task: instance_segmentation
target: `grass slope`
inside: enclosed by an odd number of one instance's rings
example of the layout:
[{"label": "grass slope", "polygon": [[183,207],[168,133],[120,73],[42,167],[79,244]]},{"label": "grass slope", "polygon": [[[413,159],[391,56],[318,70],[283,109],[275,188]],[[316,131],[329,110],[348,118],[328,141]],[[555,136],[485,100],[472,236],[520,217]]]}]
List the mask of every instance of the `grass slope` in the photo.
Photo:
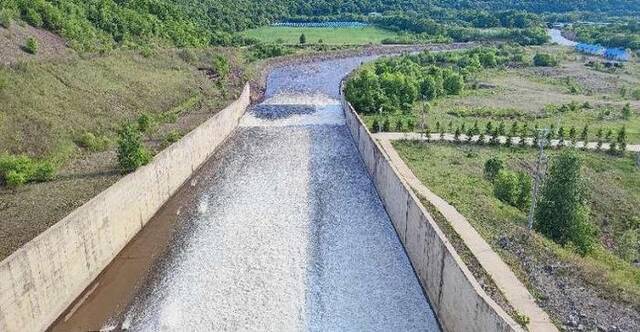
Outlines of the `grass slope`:
[{"label": "grass slope", "polygon": [[320,39],[324,44],[335,45],[352,45],[379,44],[383,39],[397,37],[397,33],[390,31],[375,27],[353,28],[309,28],[287,27],[274,27],[268,26],[242,32],[243,36],[257,39],[269,43],[281,42],[285,44],[299,44],[299,38],[301,34],[305,34],[307,43],[312,44],[319,43]]},{"label": "grass slope", "polygon": [[416,175],[425,185],[454,206],[467,218],[481,235],[494,247],[525,281],[535,279],[530,274],[529,258],[518,257],[523,253],[545,263],[556,262],[569,267],[568,274],[577,277],[603,291],[604,296],[640,307],[640,269],[619,258],[613,253],[617,248],[619,237],[633,219],[640,217],[636,208],[640,203],[640,170],[635,168],[633,159],[613,157],[589,152],[580,152],[583,159],[583,171],[590,194],[591,220],[600,230],[600,246],[590,255],[581,257],[568,248],[563,248],[537,234],[532,238],[523,241],[516,249],[506,251],[501,242],[506,238],[516,242],[526,233],[526,214],[513,207],[498,200],[493,194],[492,184],[483,177],[483,164],[489,157],[498,156],[505,160],[509,168],[533,173],[536,150],[515,148],[444,144],[423,144],[412,142],[396,142],[394,146]]}]

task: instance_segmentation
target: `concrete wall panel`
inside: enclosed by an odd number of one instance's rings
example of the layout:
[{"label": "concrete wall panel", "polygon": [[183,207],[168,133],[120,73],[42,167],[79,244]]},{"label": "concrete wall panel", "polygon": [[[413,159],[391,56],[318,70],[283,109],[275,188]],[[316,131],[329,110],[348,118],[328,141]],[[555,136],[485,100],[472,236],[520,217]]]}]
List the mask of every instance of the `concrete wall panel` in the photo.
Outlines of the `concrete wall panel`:
[{"label": "concrete wall panel", "polygon": [[215,150],[236,127],[250,102],[250,93],[248,84],[238,99],[180,140],[157,155],[151,163],[126,176],[19,249],[0,263],[0,331],[6,332],[43,331],[70,305],[169,198]]},{"label": "concrete wall panel", "polygon": [[373,138],[351,106],[342,99],[348,125],[362,158],[388,214],[403,244],[417,276],[442,326],[445,331],[522,331],[521,327],[500,308],[484,291],[472,275],[431,216],[408,186],[402,179],[384,153],[382,149]]}]

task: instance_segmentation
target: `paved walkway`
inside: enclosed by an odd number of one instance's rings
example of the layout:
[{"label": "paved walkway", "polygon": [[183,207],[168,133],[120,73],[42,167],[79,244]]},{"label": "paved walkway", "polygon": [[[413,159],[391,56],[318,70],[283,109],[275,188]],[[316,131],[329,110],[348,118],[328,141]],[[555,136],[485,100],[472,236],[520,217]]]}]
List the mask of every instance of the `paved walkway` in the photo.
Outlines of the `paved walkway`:
[{"label": "paved walkway", "polygon": [[[414,140],[426,140],[426,136],[422,134],[414,132],[409,133],[395,132],[386,132],[382,133],[375,133],[373,136],[380,139],[389,140],[399,140],[403,139]],[[628,144],[626,150],[632,152],[640,152],[640,145],[636,144]],[[597,148],[597,142],[588,142],[586,146],[587,149],[596,150]],[[454,134],[444,134],[443,140],[448,141],[454,141]],[[435,141],[441,140],[439,133],[430,134],[430,140]],[[512,137],[512,144],[520,144],[521,138],[519,137]],[[575,147],[580,148],[584,147],[586,143],[579,141],[575,143]],[[528,145],[532,145],[533,141],[532,137],[525,137],[525,141]],[[499,136],[499,140],[501,144],[505,144],[507,137],[505,136]],[[609,143],[603,143],[601,149],[602,150],[609,150]],[[551,146],[556,146],[559,144],[559,140],[555,139],[551,141]],[[460,135],[460,141],[467,141],[467,135]],[[480,136],[476,135],[472,137],[472,142],[477,142]],[[571,141],[565,139],[565,144],[571,144]],[[489,143],[489,138],[485,137],[485,142]]]},{"label": "paved walkway", "polygon": [[[511,305],[518,311],[528,316],[531,320],[528,326],[531,331],[557,331],[549,317],[536,303],[533,297],[508,266],[472,226],[465,217],[443,199],[433,193],[418,179],[404,162],[393,147],[390,139],[406,138],[403,133],[384,133],[374,135],[400,174],[418,195],[422,196],[438,209],[462,239],[481,265],[494,281]],[[417,137],[418,135],[407,134],[407,136]]]}]

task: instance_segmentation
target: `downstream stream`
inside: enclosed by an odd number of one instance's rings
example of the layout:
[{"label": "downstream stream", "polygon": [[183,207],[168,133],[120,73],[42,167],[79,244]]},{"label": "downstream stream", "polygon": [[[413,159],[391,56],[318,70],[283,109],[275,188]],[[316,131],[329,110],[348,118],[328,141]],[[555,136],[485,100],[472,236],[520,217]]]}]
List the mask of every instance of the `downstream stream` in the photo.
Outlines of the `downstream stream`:
[{"label": "downstream stream", "polygon": [[439,327],[350,136],[339,101],[339,83],[346,74],[372,57],[357,57],[280,67],[269,74],[265,101],[249,110],[227,142],[165,206],[104,272],[87,292],[51,329],[55,331],[121,330],[142,331],[203,331],[236,330],[286,331],[299,330],[326,331],[439,331]]}]

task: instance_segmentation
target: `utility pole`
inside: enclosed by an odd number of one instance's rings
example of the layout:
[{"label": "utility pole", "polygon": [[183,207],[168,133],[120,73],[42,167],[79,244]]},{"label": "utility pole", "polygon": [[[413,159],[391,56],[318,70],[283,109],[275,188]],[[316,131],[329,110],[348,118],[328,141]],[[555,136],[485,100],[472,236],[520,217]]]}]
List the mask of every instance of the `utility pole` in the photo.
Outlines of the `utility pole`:
[{"label": "utility pole", "polygon": [[383,112],[383,108],[382,105],[379,109],[380,121],[378,123],[378,132],[381,133],[382,133],[382,125],[383,121],[382,116]]},{"label": "utility pole", "polygon": [[528,227],[530,231],[533,226],[535,209],[536,207],[538,195],[541,185],[544,174],[544,170],[546,162],[546,157],[544,153],[544,149],[549,131],[547,128],[545,128],[538,131],[538,141],[539,153],[538,158],[536,164],[536,171],[534,179],[534,184],[532,196],[532,200],[528,216]]}]

